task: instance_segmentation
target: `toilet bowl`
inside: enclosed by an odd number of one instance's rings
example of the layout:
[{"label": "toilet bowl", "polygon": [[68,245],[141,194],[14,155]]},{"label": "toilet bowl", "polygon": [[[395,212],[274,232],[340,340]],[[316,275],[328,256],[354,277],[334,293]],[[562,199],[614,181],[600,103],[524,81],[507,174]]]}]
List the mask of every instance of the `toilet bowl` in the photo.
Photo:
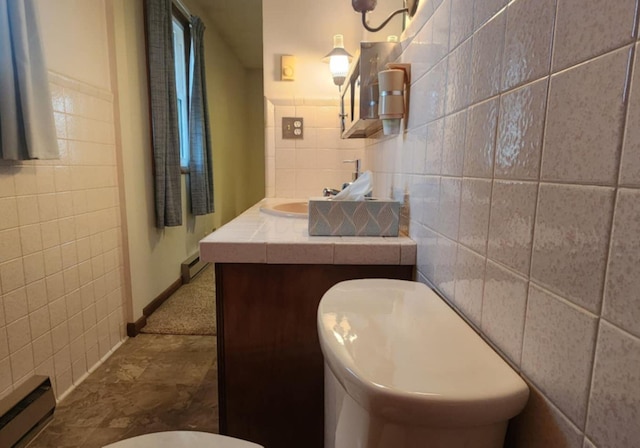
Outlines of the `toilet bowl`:
[{"label": "toilet bowl", "polygon": [[432,448],[498,448],[503,446],[508,421],[522,410],[528,398],[528,387],[516,372],[499,356],[440,298],[424,284],[398,280],[369,279],[339,282],[323,296],[318,309],[318,332],[325,363],[325,448],[410,448],[428,446]]},{"label": "toilet bowl", "polygon": [[168,431],[143,435],[124,440],[104,446],[103,448],[264,448],[261,446],[253,443],[215,434],[192,431]]}]

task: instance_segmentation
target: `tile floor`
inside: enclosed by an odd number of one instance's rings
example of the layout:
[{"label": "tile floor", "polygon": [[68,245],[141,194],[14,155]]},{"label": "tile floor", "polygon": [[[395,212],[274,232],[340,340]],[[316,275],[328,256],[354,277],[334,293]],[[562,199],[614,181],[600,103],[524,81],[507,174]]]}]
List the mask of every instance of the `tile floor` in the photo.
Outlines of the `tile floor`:
[{"label": "tile floor", "polygon": [[171,430],[192,430],[218,433],[216,337],[210,336],[140,335],[128,340],[103,364],[61,402],[57,406],[53,420],[44,431],[29,444],[28,448],[98,448],[116,441],[146,433]]}]

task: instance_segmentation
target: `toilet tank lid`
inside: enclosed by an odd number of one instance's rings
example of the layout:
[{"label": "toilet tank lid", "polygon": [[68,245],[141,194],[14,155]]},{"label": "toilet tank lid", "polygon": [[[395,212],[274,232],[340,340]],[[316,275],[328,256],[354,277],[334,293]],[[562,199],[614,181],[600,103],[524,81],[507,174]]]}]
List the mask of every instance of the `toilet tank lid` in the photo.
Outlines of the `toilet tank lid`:
[{"label": "toilet tank lid", "polygon": [[[365,408],[385,409],[404,421],[410,413],[418,420],[426,418],[441,420],[443,424],[454,424],[456,419],[473,424],[491,423],[512,417],[521,411],[528,398],[528,387],[516,372],[461,318],[439,297],[424,284],[399,280],[379,279],[344,281],[334,286],[323,296],[318,309],[318,325],[319,337],[326,363],[349,394]],[[450,416],[443,410],[453,411]]]},{"label": "toilet tank lid", "polygon": [[187,448],[193,447],[206,448],[264,448],[254,443],[225,436],[197,431],[165,431],[146,434],[127,439],[104,446],[103,448]]}]

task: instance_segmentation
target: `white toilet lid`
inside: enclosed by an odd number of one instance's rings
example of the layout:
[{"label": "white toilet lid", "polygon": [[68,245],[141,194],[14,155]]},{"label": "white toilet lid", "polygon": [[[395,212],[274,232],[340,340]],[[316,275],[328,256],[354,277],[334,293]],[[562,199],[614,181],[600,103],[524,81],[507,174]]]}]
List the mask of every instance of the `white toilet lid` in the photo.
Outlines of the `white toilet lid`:
[{"label": "white toilet lid", "polygon": [[249,442],[225,436],[208,433],[192,431],[169,431],[165,432],[153,433],[135,437],[104,446],[103,448],[208,448],[264,448],[259,445]]}]

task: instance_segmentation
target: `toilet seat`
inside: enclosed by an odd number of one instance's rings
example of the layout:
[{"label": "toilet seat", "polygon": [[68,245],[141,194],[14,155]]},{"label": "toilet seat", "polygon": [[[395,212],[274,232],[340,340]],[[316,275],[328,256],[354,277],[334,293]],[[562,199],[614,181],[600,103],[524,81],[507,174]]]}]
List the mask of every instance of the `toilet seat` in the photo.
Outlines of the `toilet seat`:
[{"label": "toilet seat", "polygon": [[142,435],[110,444],[102,448],[264,448],[254,443],[220,435],[202,432],[192,431],[167,431]]}]

